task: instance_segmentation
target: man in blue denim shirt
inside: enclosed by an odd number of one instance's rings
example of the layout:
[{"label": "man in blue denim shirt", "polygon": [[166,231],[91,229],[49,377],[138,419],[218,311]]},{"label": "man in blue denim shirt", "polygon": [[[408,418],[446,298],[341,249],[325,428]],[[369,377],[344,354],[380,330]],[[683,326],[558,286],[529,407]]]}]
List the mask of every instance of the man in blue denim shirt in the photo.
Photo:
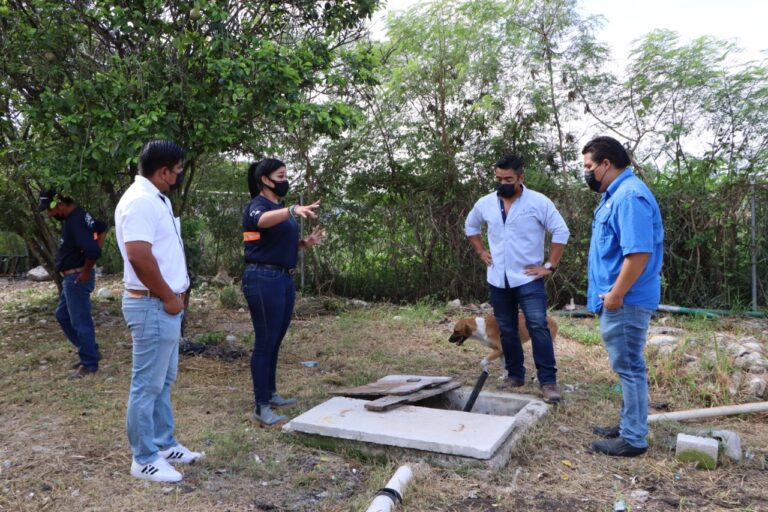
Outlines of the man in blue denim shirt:
[{"label": "man in blue denim shirt", "polygon": [[[504,155],[495,165],[496,191],[479,199],[469,213],[465,223],[465,232],[472,247],[487,266],[487,278],[492,306],[501,334],[501,342],[508,374],[501,388],[522,387],[525,383],[524,355],[518,331],[518,309],[522,310],[531,340],[534,361],[543,399],[548,403],[558,403],[561,397],[557,383],[557,370],[553,344],[546,317],[547,301],[544,279],[554,273],[560,261],[570,234],[565,222],[552,201],[544,195],[524,186],[523,160],[517,155]],[[545,236],[548,231],[552,235],[548,259],[544,260]],[[488,249],[482,244],[482,226],[487,228]]]},{"label": "man in blue denim shirt", "polygon": [[599,315],[601,333],[608,355],[611,368],[619,375],[623,398],[620,423],[613,427],[594,427],[592,431],[608,439],[592,442],[593,451],[614,456],[633,457],[647,452],[647,431],[648,388],[644,352],[647,330],[653,311],[657,308],[660,298],[660,273],[663,257],[664,230],[658,205],[651,191],[633,172],[627,152],[617,140],[604,136],[595,138],[586,144],[582,151],[585,171],[584,178],[590,188],[602,195],[594,216],[588,263],[588,289],[587,306],[589,310]]}]

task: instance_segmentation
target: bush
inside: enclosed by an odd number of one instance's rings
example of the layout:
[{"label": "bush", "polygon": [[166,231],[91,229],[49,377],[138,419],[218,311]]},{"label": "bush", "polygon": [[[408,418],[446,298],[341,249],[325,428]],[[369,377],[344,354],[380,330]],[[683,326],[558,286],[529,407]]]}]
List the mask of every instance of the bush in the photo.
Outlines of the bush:
[{"label": "bush", "polygon": [[235,310],[244,307],[245,303],[241,290],[236,285],[230,285],[221,289],[219,293],[219,301],[223,308]]}]

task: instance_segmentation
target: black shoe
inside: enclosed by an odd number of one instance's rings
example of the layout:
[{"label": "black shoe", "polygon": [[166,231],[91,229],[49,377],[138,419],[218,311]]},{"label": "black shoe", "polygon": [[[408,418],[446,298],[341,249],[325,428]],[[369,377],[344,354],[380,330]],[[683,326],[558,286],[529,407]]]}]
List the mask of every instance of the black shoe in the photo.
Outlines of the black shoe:
[{"label": "black shoe", "polygon": [[609,427],[601,426],[592,426],[592,432],[597,435],[610,439],[619,437],[620,433],[619,432],[620,428],[619,425]]},{"label": "black shoe", "polygon": [[619,437],[606,440],[594,441],[592,444],[592,450],[595,452],[605,454],[610,456],[625,457],[634,457],[644,454],[647,450],[647,448],[639,448],[631,445],[623,439]]}]

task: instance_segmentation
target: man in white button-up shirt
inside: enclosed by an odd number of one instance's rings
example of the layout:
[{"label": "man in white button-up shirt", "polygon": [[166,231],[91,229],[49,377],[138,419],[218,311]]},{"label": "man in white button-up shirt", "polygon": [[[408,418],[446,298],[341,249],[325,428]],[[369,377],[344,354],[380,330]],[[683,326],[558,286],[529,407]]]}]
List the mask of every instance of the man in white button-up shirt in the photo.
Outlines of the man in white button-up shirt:
[{"label": "man in white button-up shirt", "polygon": [[183,477],[171,464],[192,462],[202,457],[201,453],[191,451],[176,441],[169,389],[176,379],[178,360],[178,350],[183,312],[182,294],[188,290],[189,282],[179,219],[174,216],[170,200],[165,193],[180,186],[183,178],[183,150],[172,141],[156,140],[146,144],[139,155],[139,174],[118,203],[115,213],[116,238],[124,263],[124,279],[123,314],[132,336],[132,373],[127,412],[127,432],[133,456],[130,474],[137,478],[163,482],[177,482]]},{"label": "man in white button-up shirt", "polygon": [[[478,200],[466,219],[465,232],[472,247],[487,266],[487,280],[495,316],[501,332],[501,340],[508,374],[500,388],[519,387],[525,384],[524,354],[518,331],[518,308],[524,313],[527,329],[530,335],[537,376],[544,400],[550,404],[561,400],[556,377],[557,370],[551,334],[546,320],[547,300],[544,279],[556,270],[569,237],[569,230],[553,202],[547,197],[524,186],[523,162],[518,155],[505,155],[496,163],[495,173],[497,191]],[[545,235],[548,231],[552,236],[548,260],[544,258]],[[482,238],[482,226],[486,225],[489,249],[485,247]]]}]

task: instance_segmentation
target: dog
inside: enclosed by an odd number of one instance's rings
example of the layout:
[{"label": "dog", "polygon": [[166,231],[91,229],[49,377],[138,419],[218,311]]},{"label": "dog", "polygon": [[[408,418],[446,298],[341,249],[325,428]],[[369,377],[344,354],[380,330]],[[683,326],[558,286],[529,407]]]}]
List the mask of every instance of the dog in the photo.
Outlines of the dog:
[{"label": "dog", "polygon": [[[460,347],[468,338],[475,338],[491,350],[480,363],[482,370],[488,372],[488,364],[501,357],[503,365],[503,350],[501,345],[500,330],[494,316],[491,312],[483,317],[473,317],[461,319],[455,323],[453,331],[448,341]],[[523,313],[518,314],[518,332],[522,343],[530,341],[530,336],[527,330]],[[548,316],[547,321],[553,342],[558,334],[558,326],[555,320]]]}]

